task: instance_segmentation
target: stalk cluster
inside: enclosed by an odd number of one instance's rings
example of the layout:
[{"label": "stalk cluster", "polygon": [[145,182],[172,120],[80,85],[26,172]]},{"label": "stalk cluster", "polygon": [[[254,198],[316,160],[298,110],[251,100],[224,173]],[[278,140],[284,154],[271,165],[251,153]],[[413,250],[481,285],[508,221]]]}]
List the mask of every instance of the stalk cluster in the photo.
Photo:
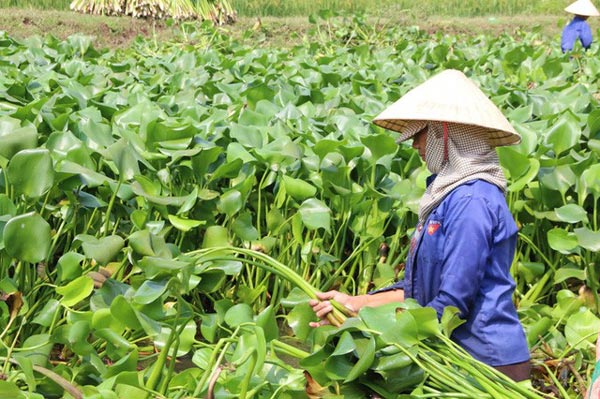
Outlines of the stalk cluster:
[{"label": "stalk cluster", "polygon": [[236,20],[236,12],[227,0],[73,0],[70,5],[71,10],[83,13],[100,15],[115,16],[130,16],[136,18],[147,18],[160,19],[173,18],[179,20],[211,20],[216,25],[232,23]]}]

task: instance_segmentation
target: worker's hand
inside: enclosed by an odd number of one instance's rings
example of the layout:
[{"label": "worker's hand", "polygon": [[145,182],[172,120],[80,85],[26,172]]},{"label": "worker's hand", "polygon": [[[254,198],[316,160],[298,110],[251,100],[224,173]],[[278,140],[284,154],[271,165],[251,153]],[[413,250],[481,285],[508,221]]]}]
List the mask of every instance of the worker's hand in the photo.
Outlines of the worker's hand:
[{"label": "worker's hand", "polygon": [[330,324],[326,316],[333,310],[333,306],[329,300],[333,300],[344,306],[353,312],[357,312],[360,307],[357,307],[358,297],[351,296],[334,290],[316,294],[319,299],[313,299],[309,301],[309,303],[316,315],[321,320],[317,322],[311,322],[308,324],[312,327],[316,327],[328,324]]}]

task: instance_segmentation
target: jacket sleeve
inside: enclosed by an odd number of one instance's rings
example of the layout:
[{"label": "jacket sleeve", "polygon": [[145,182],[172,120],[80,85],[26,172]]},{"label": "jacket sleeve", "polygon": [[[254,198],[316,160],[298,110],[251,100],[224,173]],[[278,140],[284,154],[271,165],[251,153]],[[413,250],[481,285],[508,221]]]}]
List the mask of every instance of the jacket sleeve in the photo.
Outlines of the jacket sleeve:
[{"label": "jacket sleeve", "polygon": [[469,316],[480,288],[490,256],[493,243],[493,230],[497,218],[489,208],[484,198],[474,198],[469,196],[460,198],[450,204],[445,217],[446,240],[443,247],[443,264],[439,292],[428,305],[436,309],[439,317],[446,306],[454,306],[458,308],[463,319]]},{"label": "jacket sleeve", "polygon": [[561,48],[563,52],[571,51],[577,38],[577,33],[573,30],[571,25],[567,25],[563,30],[561,37]]},{"label": "jacket sleeve", "polygon": [[591,30],[588,24],[582,24],[581,28],[580,39],[582,46],[586,49],[587,49],[591,46],[593,39]]}]

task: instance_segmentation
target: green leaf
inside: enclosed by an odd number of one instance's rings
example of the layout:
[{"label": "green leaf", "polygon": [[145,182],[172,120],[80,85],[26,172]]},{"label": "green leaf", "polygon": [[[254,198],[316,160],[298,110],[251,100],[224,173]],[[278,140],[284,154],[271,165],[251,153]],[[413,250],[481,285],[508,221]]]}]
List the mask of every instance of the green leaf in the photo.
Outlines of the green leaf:
[{"label": "green leaf", "polygon": [[124,239],[117,235],[111,235],[98,239],[92,236],[83,234],[80,234],[75,237],[76,240],[81,240],[83,251],[88,258],[96,260],[100,265],[105,265],[115,258],[124,246]]},{"label": "green leaf", "polygon": [[132,350],[116,362],[109,366],[106,372],[103,376],[104,381],[105,380],[111,377],[119,375],[123,373],[130,372],[136,372],[138,363],[138,350]]},{"label": "green leaf", "polygon": [[160,348],[165,348],[168,343],[170,347],[169,352],[170,356],[180,357],[188,353],[192,348],[195,341],[196,329],[196,325],[195,321],[191,320],[185,324],[183,331],[180,330],[182,326],[176,326],[177,332],[181,331],[177,336],[178,344],[177,353],[173,353],[174,345],[173,347],[173,342],[168,342],[171,331],[171,327],[163,327],[159,335],[154,340],[155,345]]},{"label": "green leaf", "polygon": [[254,241],[259,238],[259,234],[257,229],[253,226],[252,221],[252,214],[249,212],[245,212],[237,217],[233,223],[232,228],[235,234],[241,239],[245,241]]},{"label": "green leaf", "polygon": [[59,302],[53,298],[44,304],[44,306],[41,311],[38,312],[32,322],[46,327],[50,327],[55,317],[60,306]]},{"label": "green leaf", "polygon": [[186,219],[174,215],[168,214],[168,218],[171,224],[177,229],[184,232],[187,232],[199,226],[206,224],[206,221]]},{"label": "green leaf", "polygon": [[353,352],[356,348],[353,338],[349,331],[344,331],[339,338],[336,345],[334,350],[331,354],[331,356],[339,356],[346,355]]},{"label": "green leaf", "polygon": [[[197,290],[202,293],[210,293],[215,292],[221,289],[227,278],[227,274],[222,270],[214,269],[203,272],[200,276],[200,281],[196,287]],[[237,270],[235,274],[240,271]]]},{"label": "green leaf", "polygon": [[298,201],[302,201],[308,198],[312,198],[316,194],[317,190],[314,186],[309,183],[302,180],[293,178],[283,174],[282,178],[284,187],[285,187],[285,192],[293,198]]},{"label": "green leaf", "polygon": [[596,340],[600,326],[600,319],[592,313],[589,309],[586,309],[572,314],[567,320],[565,327],[565,337],[570,346],[574,349],[582,350],[589,348],[590,344]]},{"label": "green leaf", "polygon": [[302,203],[299,209],[299,213],[301,216],[303,224],[310,230],[314,230],[322,228],[326,231],[330,231],[331,210],[322,201],[312,198]]},{"label": "green leaf", "polygon": [[57,263],[58,279],[59,282],[65,281],[69,281],[77,277],[81,276],[83,270],[81,262],[85,259],[84,255],[71,251],[65,253],[59,258]]},{"label": "green leaf", "polygon": [[577,237],[572,233],[560,228],[556,227],[547,232],[547,236],[548,242],[551,248],[564,254],[570,254],[577,247],[578,243]]},{"label": "green leaf", "polygon": [[554,123],[546,135],[546,143],[550,144],[556,154],[559,155],[568,150],[578,143],[581,134],[581,130],[578,125],[571,120],[563,117],[560,117],[558,122]]},{"label": "green leaf", "polygon": [[222,247],[229,246],[228,231],[227,229],[221,226],[209,226],[205,232],[203,241],[202,248],[207,248]]},{"label": "green leaf", "polygon": [[[42,261],[47,258],[51,243],[51,232],[50,225],[38,214],[33,212],[13,217],[9,220],[4,227],[3,237],[4,245],[8,254],[13,257],[26,262],[34,263]],[[35,236],[35,240],[31,239]]]},{"label": "green leaf", "polygon": [[10,160],[14,155],[20,151],[37,147],[38,142],[36,129],[32,124],[26,123],[25,126],[21,127],[21,120],[6,116],[2,116],[0,119],[0,156]]},{"label": "green leaf", "polygon": [[445,336],[450,337],[453,331],[459,326],[467,322],[459,317],[460,313],[459,309],[453,306],[448,306],[444,308],[444,310],[440,322],[443,332]]},{"label": "green leaf", "polygon": [[554,210],[557,216],[561,221],[569,223],[588,222],[588,219],[586,210],[579,206],[575,204],[568,204]]},{"label": "green leaf", "polygon": [[279,327],[277,323],[275,310],[272,305],[269,305],[256,316],[256,322],[257,326],[261,328],[264,332],[265,340],[268,342],[279,337]]},{"label": "green leaf", "polygon": [[19,352],[19,356],[28,358],[34,365],[38,365],[43,367],[47,366],[54,343],[49,334],[35,334],[27,337],[23,343]]},{"label": "green leaf", "polygon": [[219,200],[217,204],[217,208],[220,212],[224,213],[229,217],[230,217],[239,211],[242,207],[243,203],[242,196],[240,192],[236,190],[229,190],[220,196]]},{"label": "green leaf", "polygon": [[110,305],[110,310],[113,317],[121,322],[130,329],[137,330],[141,328],[141,324],[136,315],[136,313],[127,299],[123,295],[119,295],[115,297]]},{"label": "green leaf", "polygon": [[576,228],[574,231],[576,237],[579,245],[584,248],[591,251],[596,252],[600,252],[600,232],[595,232],[585,227],[581,228]]},{"label": "green leaf", "polygon": [[60,295],[62,295],[62,299],[59,301],[64,305],[69,307],[78,303],[89,296],[92,292],[94,287],[92,278],[88,276],[81,276],[74,280],[63,286],[56,287],[56,292]]},{"label": "green leaf", "polygon": [[149,280],[145,280],[142,284],[137,290],[133,296],[133,302],[140,304],[149,304],[153,302],[162,296],[165,292],[167,288],[168,280],[164,279],[159,281]]},{"label": "green leaf", "polygon": [[50,153],[47,149],[35,149],[23,150],[14,155],[9,163],[7,171],[7,175],[10,182],[14,187],[16,192],[24,195],[30,198],[38,198],[44,195],[54,185],[54,170]]},{"label": "green leaf", "polygon": [[399,343],[406,346],[411,346],[417,343],[418,331],[415,319],[411,314],[404,312],[400,312],[397,320],[396,314],[399,306],[396,302],[376,307],[364,307],[359,311],[359,315],[369,329],[381,332],[379,338],[385,343]]},{"label": "green leaf", "polygon": [[252,309],[249,305],[241,303],[243,304],[237,304],[230,308],[225,314],[225,321],[229,326],[234,328],[238,326],[243,323],[248,323],[253,321],[253,314]]},{"label": "green leaf", "polygon": [[581,281],[585,281],[586,277],[586,272],[582,269],[578,269],[570,267],[562,267],[556,271],[554,275],[554,284],[559,284],[569,279],[576,279]]},{"label": "green leaf", "polygon": [[374,338],[370,337],[365,339],[359,339],[355,340],[356,348],[356,355],[358,359],[346,377],[344,382],[347,383],[360,377],[366,373],[371,367],[375,358],[376,348],[376,343]]},{"label": "green leaf", "polygon": [[372,157],[374,161],[376,161],[387,155],[395,154],[398,148],[398,146],[395,141],[390,135],[386,134],[372,134],[361,138],[361,142],[369,149]]},{"label": "green leaf", "polygon": [[301,340],[306,340],[309,335],[312,331],[312,327],[310,327],[309,323],[316,320],[315,313],[307,302],[296,305],[291,311],[290,311],[286,317],[287,322],[296,337]]}]

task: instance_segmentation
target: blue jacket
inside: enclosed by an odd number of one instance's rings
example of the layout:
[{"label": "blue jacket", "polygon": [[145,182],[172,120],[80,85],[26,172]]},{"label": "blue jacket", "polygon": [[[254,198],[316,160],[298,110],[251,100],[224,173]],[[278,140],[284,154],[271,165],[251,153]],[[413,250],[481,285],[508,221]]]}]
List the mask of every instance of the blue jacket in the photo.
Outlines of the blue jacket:
[{"label": "blue jacket", "polygon": [[508,208],[502,191],[492,184],[481,180],[473,180],[454,189],[428,217],[423,225],[418,225],[411,240],[404,280],[384,289],[404,288],[406,298],[414,298],[423,306],[433,306],[440,318],[445,307],[451,305],[458,308],[465,323],[455,329],[451,338],[477,359],[492,366],[508,365],[523,362],[530,358],[525,335],[512,300],[515,284],[510,274],[510,268],[516,247],[517,227]]},{"label": "blue jacket", "polygon": [[593,39],[591,30],[585,19],[579,16],[575,16],[571,22],[563,29],[561,40],[561,48],[563,52],[570,51],[574,48],[575,42],[579,39],[584,49],[588,49],[591,45]]}]

